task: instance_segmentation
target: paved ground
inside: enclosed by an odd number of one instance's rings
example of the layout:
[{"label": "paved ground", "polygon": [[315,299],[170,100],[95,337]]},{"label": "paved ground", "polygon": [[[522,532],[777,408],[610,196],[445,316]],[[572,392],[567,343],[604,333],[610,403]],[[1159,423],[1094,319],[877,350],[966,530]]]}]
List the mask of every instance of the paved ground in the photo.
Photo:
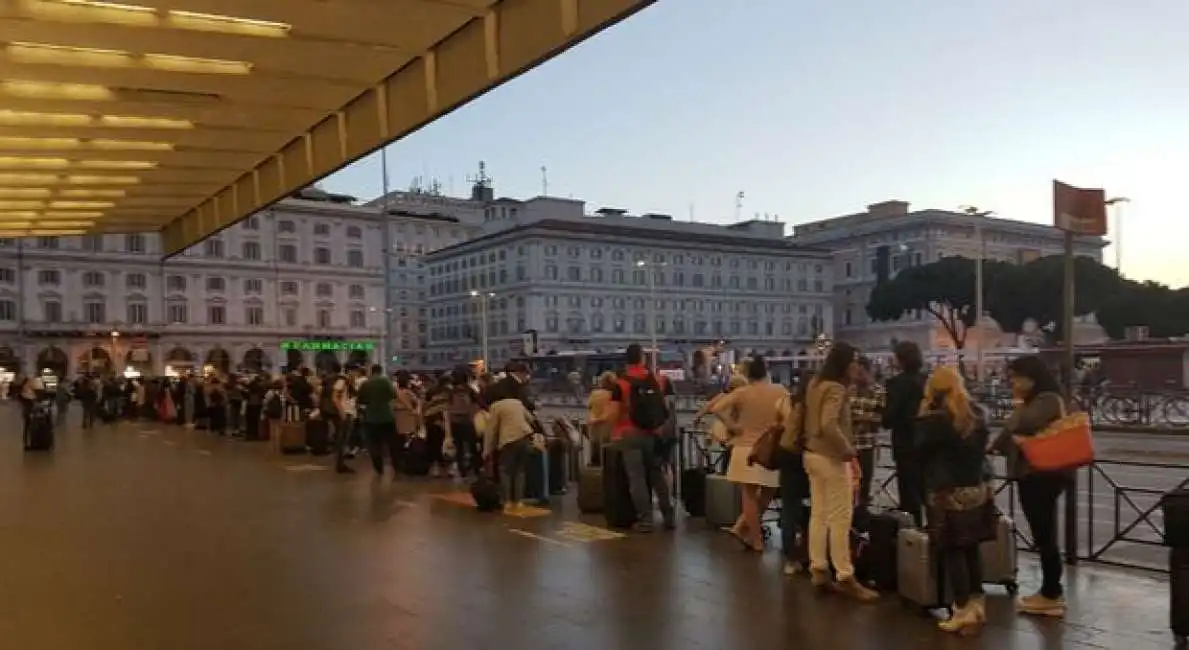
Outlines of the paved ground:
[{"label": "paved ground", "polygon": [[[630,537],[604,530],[597,519],[581,523],[569,501],[542,517],[518,519],[481,514],[450,500],[457,487],[448,481],[374,482],[368,474],[342,478],[325,470],[320,458],[270,458],[260,444],[215,441],[200,433],[137,424],[60,434],[58,449],[49,454],[22,454],[9,414],[0,421],[0,546],[0,634],[5,646],[25,650],[286,650],[587,649],[641,650],[830,648],[941,649],[955,644],[893,599],[868,608],[814,595],[804,582],[780,577],[775,552],[760,558],[740,552],[731,541],[688,520],[674,533]],[[1067,622],[1021,620],[1012,614],[1007,596],[992,596],[984,648],[1167,648],[1167,585],[1149,576],[1082,567],[1072,578],[1072,612]],[[1022,576],[1025,586],[1035,586],[1036,576],[1029,566]]]}]

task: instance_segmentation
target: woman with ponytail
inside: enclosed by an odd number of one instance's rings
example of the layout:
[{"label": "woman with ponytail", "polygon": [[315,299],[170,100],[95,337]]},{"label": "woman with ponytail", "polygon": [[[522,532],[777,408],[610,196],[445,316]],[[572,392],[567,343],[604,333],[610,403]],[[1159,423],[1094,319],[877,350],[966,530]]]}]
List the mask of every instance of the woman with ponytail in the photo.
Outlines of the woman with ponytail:
[{"label": "woman with ponytail", "polygon": [[990,474],[985,452],[988,440],[985,414],[972,400],[959,373],[949,366],[934,371],[926,383],[918,417],[916,449],[925,479],[928,530],[931,542],[941,555],[944,575],[949,582],[954,601],[952,617],[938,624],[943,631],[967,635],[977,633],[985,622],[985,614],[979,546],[985,540],[994,538],[997,515],[989,479]]}]

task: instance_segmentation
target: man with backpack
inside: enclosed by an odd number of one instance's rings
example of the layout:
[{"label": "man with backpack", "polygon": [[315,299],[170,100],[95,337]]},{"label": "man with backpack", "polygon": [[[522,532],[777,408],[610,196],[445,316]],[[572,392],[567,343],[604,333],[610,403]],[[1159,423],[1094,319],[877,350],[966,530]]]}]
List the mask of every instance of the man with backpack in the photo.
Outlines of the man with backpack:
[{"label": "man with backpack", "polygon": [[627,365],[611,394],[611,401],[617,413],[611,439],[622,451],[624,468],[628,478],[630,494],[638,518],[633,528],[640,532],[650,532],[653,528],[652,502],[655,491],[666,529],[675,528],[675,512],[663,466],[664,436],[671,434],[669,398],[672,394],[672,386],[666,379],[651,372],[645,363],[644,352],[640,345],[634,343],[626,349]]}]

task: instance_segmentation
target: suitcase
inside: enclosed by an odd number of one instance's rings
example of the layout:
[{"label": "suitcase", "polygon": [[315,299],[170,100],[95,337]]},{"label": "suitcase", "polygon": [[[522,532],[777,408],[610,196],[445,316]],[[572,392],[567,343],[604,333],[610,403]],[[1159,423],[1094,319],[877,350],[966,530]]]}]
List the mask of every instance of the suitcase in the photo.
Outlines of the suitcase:
[{"label": "suitcase", "polygon": [[942,607],[949,602],[942,580],[938,555],[932,546],[926,531],[918,528],[901,528],[898,534],[897,565],[897,591],[904,600],[925,610],[930,610]]},{"label": "suitcase", "polygon": [[52,418],[47,415],[34,414],[30,418],[24,446],[25,451],[49,451],[53,449],[55,442],[55,432]]},{"label": "suitcase", "polygon": [[981,544],[980,551],[983,579],[985,583],[1004,586],[1011,595],[1018,593],[1018,553],[1016,544],[1014,522],[1008,517],[1000,514],[996,523],[996,537]]},{"label": "suitcase", "polygon": [[548,453],[535,448],[530,448],[525,473],[525,480],[524,497],[526,501],[535,503],[546,507],[550,505],[550,470]]},{"label": "suitcase", "polygon": [[551,438],[546,445],[546,452],[548,465],[547,470],[548,486],[550,495],[566,495],[569,479],[567,445],[563,440],[556,438]]},{"label": "suitcase", "polygon": [[1170,548],[1170,627],[1176,640],[1178,650],[1184,650],[1186,645],[1186,639],[1189,635],[1189,547]]},{"label": "suitcase", "polygon": [[395,444],[404,444],[404,449],[401,458],[401,465],[400,472],[405,475],[418,477],[428,475],[431,468],[428,445],[426,439],[418,435],[409,435],[403,440],[398,436]]},{"label": "suitcase", "polygon": [[704,468],[697,467],[683,470],[680,476],[680,493],[684,507],[688,515],[692,517],[704,517],[706,513],[706,479],[709,472]]},{"label": "suitcase", "polygon": [[330,435],[329,433],[330,427],[327,421],[320,419],[313,419],[306,422],[305,434],[306,436],[305,445],[311,454],[318,455],[326,455],[331,453]]},{"label": "suitcase", "polygon": [[296,421],[274,421],[274,426],[271,432],[274,452],[285,454],[302,453],[307,452],[306,439],[306,427],[304,422]]},{"label": "suitcase", "polygon": [[1180,548],[1189,548],[1189,488],[1182,488],[1168,493],[1162,497],[1161,504],[1164,526],[1164,544],[1169,547]]},{"label": "suitcase", "polygon": [[617,446],[603,446],[602,468],[604,505],[603,512],[606,524],[613,528],[627,528],[636,523],[639,518],[632,501],[627,474],[624,465],[623,450]]},{"label": "suitcase", "polygon": [[912,517],[907,513],[897,510],[880,510],[870,514],[867,520],[868,540],[866,551],[869,581],[875,590],[886,593],[896,593],[898,582],[898,556],[899,534],[902,529],[911,528],[914,524]]},{"label": "suitcase", "polygon": [[470,493],[476,505],[477,509],[481,512],[495,512],[500,510],[502,506],[502,498],[498,484],[485,476],[481,475],[470,483]]},{"label": "suitcase", "polygon": [[599,513],[603,511],[604,504],[603,489],[603,469],[599,467],[586,467],[579,470],[577,490],[577,502],[580,512],[587,514]]},{"label": "suitcase", "polygon": [[741,514],[741,486],[728,480],[723,476],[715,474],[710,474],[705,477],[705,515],[707,524],[714,527],[733,526]]}]

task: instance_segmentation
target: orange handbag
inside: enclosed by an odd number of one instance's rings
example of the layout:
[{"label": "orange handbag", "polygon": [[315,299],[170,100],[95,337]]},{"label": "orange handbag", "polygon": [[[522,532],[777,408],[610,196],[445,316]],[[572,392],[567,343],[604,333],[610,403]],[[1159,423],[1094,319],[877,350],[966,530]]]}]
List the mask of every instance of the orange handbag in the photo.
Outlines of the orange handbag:
[{"label": "orange handbag", "polygon": [[1022,453],[1033,468],[1040,471],[1059,471],[1077,468],[1091,464],[1096,459],[1089,415],[1083,412],[1065,415],[1063,408],[1062,417],[1052,423],[1045,429],[1034,436],[1022,438],[1020,445]]}]

